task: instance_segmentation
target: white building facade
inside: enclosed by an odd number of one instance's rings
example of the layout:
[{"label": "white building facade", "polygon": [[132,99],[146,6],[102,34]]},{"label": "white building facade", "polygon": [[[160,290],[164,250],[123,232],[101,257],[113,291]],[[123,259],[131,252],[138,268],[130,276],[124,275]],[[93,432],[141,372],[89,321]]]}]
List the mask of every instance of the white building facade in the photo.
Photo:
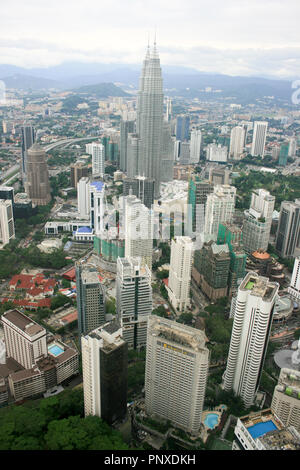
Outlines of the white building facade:
[{"label": "white building facade", "polygon": [[186,236],[179,236],[172,240],[171,249],[170,270],[167,291],[168,291],[169,299],[174,308],[179,311],[183,311],[190,306],[190,293],[191,271],[193,256],[193,243],[191,238]]}]

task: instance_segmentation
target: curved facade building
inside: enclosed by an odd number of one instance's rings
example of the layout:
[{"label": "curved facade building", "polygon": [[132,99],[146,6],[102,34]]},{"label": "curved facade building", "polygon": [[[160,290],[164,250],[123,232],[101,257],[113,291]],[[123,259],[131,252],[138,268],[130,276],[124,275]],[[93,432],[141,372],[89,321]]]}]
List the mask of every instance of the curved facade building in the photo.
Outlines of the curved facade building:
[{"label": "curved facade building", "polygon": [[34,143],[31,148],[27,152],[27,173],[26,191],[29,197],[32,201],[32,205],[47,205],[51,199],[49,177],[48,171],[48,167],[46,161],[46,153],[38,143]]},{"label": "curved facade building", "polygon": [[225,390],[233,390],[235,394],[241,396],[244,402],[246,407],[250,407],[254,401],[256,392],[258,388],[264,360],[266,352],[271,328],[274,306],[276,300],[279,287],[278,283],[270,282],[268,278],[262,277],[254,272],[249,272],[240,285],[237,296],[232,302],[231,315],[234,319],[226,370],[223,383]]}]

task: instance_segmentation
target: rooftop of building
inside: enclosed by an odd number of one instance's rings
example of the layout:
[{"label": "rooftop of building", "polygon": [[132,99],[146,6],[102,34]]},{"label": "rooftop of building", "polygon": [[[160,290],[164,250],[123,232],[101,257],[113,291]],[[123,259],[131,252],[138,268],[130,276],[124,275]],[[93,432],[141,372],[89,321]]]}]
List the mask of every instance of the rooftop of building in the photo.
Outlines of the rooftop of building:
[{"label": "rooftop of building", "polygon": [[15,310],[10,310],[4,313],[1,318],[7,320],[13,324],[18,328],[28,335],[32,337],[39,333],[46,332],[46,330],[35,322],[30,318],[25,315],[18,310],[14,309]]},{"label": "rooftop of building", "polygon": [[266,450],[300,450],[300,435],[297,431],[292,425],[286,428],[281,430],[276,430],[267,433],[260,438],[261,443],[263,444]]},{"label": "rooftop of building", "polygon": [[[103,340],[102,348],[101,348],[104,352],[108,352],[108,353],[126,343],[125,342],[122,337],[121,326],[118,320],[116,318],[114,321],[108,322],[92,331],[87,336],[100,340]],[[116,334],[120,329],[120,334],[116,336]]]},{"label": "rooftop of building", "polygon": [[265,251],[261,251],[257,250],[252,253],[252,257],[253,257],[260,260],[266,260],[270,259],[270,254],[269,254]]},{"label": "rooftop of building", "polygon": [[284,428],[283,424],[273,412],[270,408],[257,412],[254,412],[239,418],[241,422],[245,427],[248,431],[253,439],[256,439],[271,431],[276,430],[280,430]]},{"label": "rooftop of building", "polygon": [[265,301],[270,301],[277,294],[278,288],[278,284],[274,282],[270,282],[268,278],[259,275],[255,272],[251,272],[253,271],[247,273],[245,277],[241,283],[239,289],[251,291],[251,294],[257,296],[261,297]]},{"label": "rooftop of building", "polygon": [[104,189],[105,183],[101,181],[94,181],[90,183],[90,186],[95,187],[97,191],[102,191]]},{"label": "rooftop of building", "polygon": [[202,351],[207,348],[205,346],[206,338],[204,332],[196,329],[192,327],[170,320],[153,315],[149,317],[148,324],[148,330],[149,334],[159,337],[170,342],[175,346],[180,346],[191,349],[192,351],[197,352]]}]

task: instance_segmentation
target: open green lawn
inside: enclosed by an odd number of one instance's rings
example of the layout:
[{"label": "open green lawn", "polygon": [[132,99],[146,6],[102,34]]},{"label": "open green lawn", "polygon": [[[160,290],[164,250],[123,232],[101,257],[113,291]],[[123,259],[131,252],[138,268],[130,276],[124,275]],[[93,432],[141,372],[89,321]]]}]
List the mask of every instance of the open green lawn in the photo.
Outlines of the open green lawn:
[{"label": "open green lawn", "polygon": [[217,438],[213,441],[213,442],[210,448],[210,450],[231,450],[231,446],[225,442]]}]

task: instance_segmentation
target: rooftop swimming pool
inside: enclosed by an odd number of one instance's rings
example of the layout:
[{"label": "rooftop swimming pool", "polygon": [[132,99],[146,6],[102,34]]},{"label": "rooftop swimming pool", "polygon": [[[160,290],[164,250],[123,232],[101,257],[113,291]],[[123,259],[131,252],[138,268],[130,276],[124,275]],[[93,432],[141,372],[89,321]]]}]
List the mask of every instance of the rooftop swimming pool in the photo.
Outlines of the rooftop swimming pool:
[{"label": "rooftop swimming pool", "polygon": [[208,413],[204,421],[204,425],[210,429],[212,429],[218,424],[219,418],[219,414],[215,413]]},{"label": "rooftop swimming pool", "polygon": [[48,352],[54,356],[56,357],[63,353],[64,351],[64,349],[56,344],[53,345],[48,347]]},{"label": "rooftop swimming pool", "polygon": [[258,423],[247,428],[248,431],[251,435],[253,439],[255,439],[269,432],[277,429],[277,428],[273,421],[269,420],[270,421],[262,422]]}]

